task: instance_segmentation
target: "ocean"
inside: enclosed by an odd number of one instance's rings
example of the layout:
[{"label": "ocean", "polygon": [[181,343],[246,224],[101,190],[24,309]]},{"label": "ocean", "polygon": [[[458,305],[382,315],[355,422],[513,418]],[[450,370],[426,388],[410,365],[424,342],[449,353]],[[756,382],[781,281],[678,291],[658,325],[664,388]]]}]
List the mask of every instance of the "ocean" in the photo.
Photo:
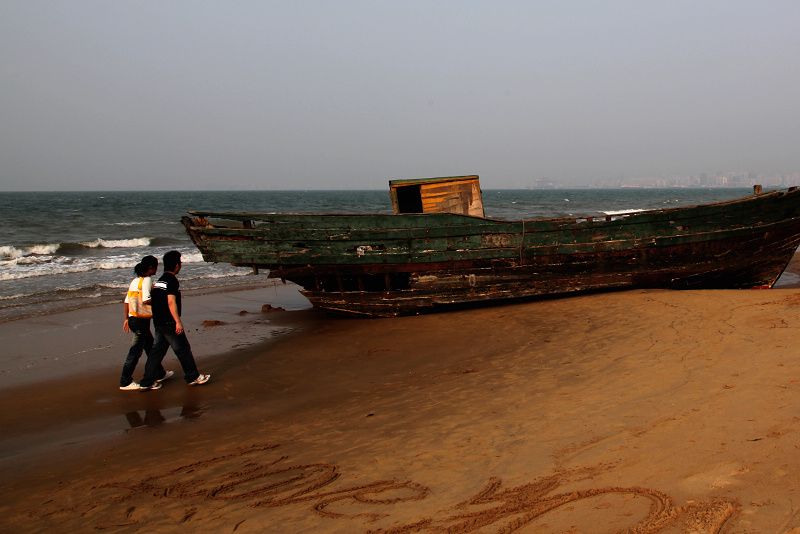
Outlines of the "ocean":
[{"label": "ocean", "polygon": [[[392,213],[388,189],[381,190],[345,191],[217,191],[131,192],[12,192],[0,194],[0,322],[83,307],[121,301],[133,274],[133,266],[144,256],[150,254],[160,258],[166,251],[174,249],[181,251],[184,265],[180,277],[183,290],[202,290],[230,286],[252,287],[267,282],[266,274],[253,275],[251,269],[205,263],[179,221],[190,210],[209,210],[225,212],[307,213]],[[678,207],[740,198],[753,192],[746,188],[671,189],[622,189],[482,190],[486,217],[511,220],[596,215],[608,212]]]}]

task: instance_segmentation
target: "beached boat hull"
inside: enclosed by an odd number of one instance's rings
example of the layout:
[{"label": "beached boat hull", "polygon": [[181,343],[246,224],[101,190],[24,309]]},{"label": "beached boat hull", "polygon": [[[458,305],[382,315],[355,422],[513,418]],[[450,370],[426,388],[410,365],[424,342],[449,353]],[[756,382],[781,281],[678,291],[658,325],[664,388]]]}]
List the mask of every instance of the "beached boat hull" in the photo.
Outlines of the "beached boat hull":
[{"label": "beached boat hull", "polygon": [[[190,212],[194,217],[183,217],[184,226],[206,261],[269,269],[269,276],[289,280],[303,287],[302,292],[314,306],[330,311],[373,316],[394,316],[446,309],[455,306],[578,292],[630,288],[703,289],[770,287],[776,282],[800,244],[800,190],[793,189],[753,195],[737,200],[713,204],[600,217],[513,221],[503,221],[453,213],[365,215],[261,214]],[[224,226],[208,219],[227,221]]]}]

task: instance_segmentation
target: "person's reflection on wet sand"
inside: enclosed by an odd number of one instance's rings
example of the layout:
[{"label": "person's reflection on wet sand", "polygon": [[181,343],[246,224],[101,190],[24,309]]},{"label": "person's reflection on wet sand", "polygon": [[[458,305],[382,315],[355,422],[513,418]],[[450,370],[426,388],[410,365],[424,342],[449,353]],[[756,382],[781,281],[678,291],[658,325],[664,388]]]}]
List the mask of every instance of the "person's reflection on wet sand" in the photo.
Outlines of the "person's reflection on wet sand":
[{"label": "person's reflection on wet sand", "polygon": [[[131,429],[144,426],[151,427],[155,427],[159,426],[168,420],[161,414],[160,410],[144,410],[144,418],[139,411],[126,412],[125,416]],[[182,419],[190,420],[199,418],[205,411],[196,406],[183,406],[180,415]]]},{"label": "person's reflection on wet sand", "polygon": [[144,419],[138,411],[130,412],[126,413],[125,416],[131,428],[134,428],[142,426],[155,427],[161,425],[166,420],[159,410],[145,410]]}]

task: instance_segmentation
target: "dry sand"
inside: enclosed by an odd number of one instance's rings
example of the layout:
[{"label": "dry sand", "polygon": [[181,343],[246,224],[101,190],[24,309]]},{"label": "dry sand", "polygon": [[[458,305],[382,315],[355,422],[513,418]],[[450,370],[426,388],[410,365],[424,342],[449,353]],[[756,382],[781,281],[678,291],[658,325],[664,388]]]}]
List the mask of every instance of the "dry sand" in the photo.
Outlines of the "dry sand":
[{"label": "dry sand", "polygon": [[[3,532],[343,532],[800,533],[800,372],[795,345],[800,331],[800,289],[721,291],[625,291],[396,319],[342,319],[303,309],[260,313],[261,303],[297,302],[292,287],[273,290],[185,298],[186,319],[201,371],[213,375],[209,385],[189,389],[178,376],[157,392],[123,392],[116,390],[127,339],[119,339],[120,309],[102,307],[38,319],[61,326],[35,335],[36,323],[0,324],[6,350],[15,362],[0,375],[3,436],[0,440],[0,524]],[[50,377],[36,352],[42,344],[69,361],[69,373]],[[181,371],[171,351],[165,360],[166,368]],[[109,347],[104,332],[112,327],[115,347]],[[85,336],[67,335],[71,324]],[[202,327],[206,320],[227,324]]]}]

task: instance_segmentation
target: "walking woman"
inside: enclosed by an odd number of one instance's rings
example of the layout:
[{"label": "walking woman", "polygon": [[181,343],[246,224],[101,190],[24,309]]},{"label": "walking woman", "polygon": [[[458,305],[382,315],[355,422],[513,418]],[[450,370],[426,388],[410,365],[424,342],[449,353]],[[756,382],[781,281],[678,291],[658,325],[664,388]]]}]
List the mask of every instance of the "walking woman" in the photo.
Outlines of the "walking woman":
[{"label": "walking woman", "polygon": [[[154,339],[150,329],[150,323],[152,316],[150,304],[151,300],[152,277],[157,271],[158,261],[154,256],[148,255],[143,258],[141,262],[134,267],[136,278],[131,282],[124,302],[125,320],[123,324],[123,332],[134,334],[130,348],[123,367],[120,382],[120,390],[137,391],[141,388],[139,384],[133,381],[133,373],[144,349],[148,355],[152,348]],[[166,373],[162,367],[157,374],[162,377],[158,382],[165,380],[173,375],[173,371]]]}]

